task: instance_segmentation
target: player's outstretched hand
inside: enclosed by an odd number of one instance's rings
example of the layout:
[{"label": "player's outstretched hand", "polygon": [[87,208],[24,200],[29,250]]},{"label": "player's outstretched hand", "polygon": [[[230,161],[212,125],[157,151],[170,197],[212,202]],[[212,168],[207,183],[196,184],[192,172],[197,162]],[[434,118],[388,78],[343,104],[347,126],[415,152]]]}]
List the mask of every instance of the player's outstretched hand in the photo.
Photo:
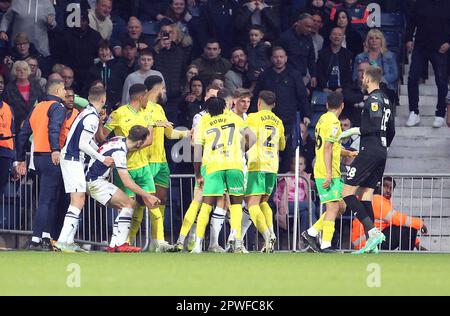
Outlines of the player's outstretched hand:
[{"label": "player's outstretched hand", "polygon": [[114,159],[112,158],[113,157],[107,156],[104,161],[103,164],[108,167],[112,167],[114,164]]},{"label": "player's outstretched hand", "polygon": [[143,200],[145,204],[148,208],[153,208],[157,206],[161,203],[160,199],[153,195],[149,194],[148,195],[143,197]]},{"label": "player's outstretched hand", "polygon": [[357,151],[351,151],[349,154],[350,157],[352,158],[356,158],[359,154],[359,152]]},{"label": "player's outstretched hand", "polygon": [[331,177],[327,177],[325,181],[322,186],[324,189],[328,189],[330,186],[332,180]]},{"label": "player's outstretched hand", "polygon": [[172,122],[166,121],[159,121],[155,122],[155,124],[157,127],[172,128],[174,124]]},{"label": "player's outstretched hand", "polygon": [[198,187],[201,189],[203,189],[204,182],[204,178],[203,177],[199,177],[196,179]]},{"label": "player's outstretched hand", "polygon": [[421,233],[424,235],[427,235],[428,233],[428,229],[426,225],[424,223],[421,229]]}]

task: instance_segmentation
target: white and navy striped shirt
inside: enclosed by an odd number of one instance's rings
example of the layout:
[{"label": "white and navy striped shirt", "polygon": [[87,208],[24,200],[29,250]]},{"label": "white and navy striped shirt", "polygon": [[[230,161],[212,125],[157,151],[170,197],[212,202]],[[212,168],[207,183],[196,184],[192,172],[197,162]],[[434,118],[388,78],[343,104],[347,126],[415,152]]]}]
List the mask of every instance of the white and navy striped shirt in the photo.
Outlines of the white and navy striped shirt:
[{"label": "white and navy striped shirt", "polygon": [[[104,156],[109,156],[113,158],[116,169],[127,169],[127,156],[128,150],[126,144],[126,137],[114,137],[107,142],[99,148],[98,152]],[[111,169],[98,160],[91,160],[86,174],[86,181],[94,181],[98,179],[109,179]]]}]

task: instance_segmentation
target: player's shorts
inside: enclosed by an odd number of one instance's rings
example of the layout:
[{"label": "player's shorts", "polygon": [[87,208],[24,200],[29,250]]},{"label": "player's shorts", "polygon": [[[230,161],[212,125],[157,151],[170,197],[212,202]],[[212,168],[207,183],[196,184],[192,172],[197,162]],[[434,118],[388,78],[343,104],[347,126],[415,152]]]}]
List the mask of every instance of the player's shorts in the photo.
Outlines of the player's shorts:
[{"label": "player's shorts", "polygon": [[[133,181],[142,189],[146,192],[154,194],[156,190],[151,171],[149,166],[144,167],[132,170],[128,170],[129,173]],[[114,184],[120,188],[126,195],[133,198],[136,194],[124,186],[116,170],[114,170]]]},{"label": "player's shorts", "polygon": [[63,155],[61,155],[60,164],[61,169],[64,183],[65,191],[67,193],[72,193],[77,192],[86,193],[86,181],[84,169],[84,163],[80,161],[67,160],[63,158]]},{"label": "player's shorts", "polygon": [[[200,169],[201,176],[205,179],[206,175],[206,166],[202,165]],[[194,188],[196,189],[198,187],[197,180],[195,180],[195,183]]]},{"label": "player's shorts", "polygon": [[96,180],[91,182],[87,182],[87,191],[90,196],[101,204],[106,206],[113,196],[119,189],[118,187],[108,181],[104,179],[98,179]]},{"label": "player's shorts", "polygon": [[277,176],[275,173],[261,172],[248,172],[247,179],[246,195],[271,195],[273,191],[276,186],[277,180]]},{"label": "player's shorts", "polygon": [[323,204],[330,202],[335,202],[343,200],[342,196],[342,192],[344,183],[343,182],[341,178],[340,177],[338,178],[333,178],[329,187],[326,189],[323,188],[323,183],[327,180],[325,179],[319,179],[317,178],[315,179],[316,185],[320,200],[320,203]]},{"label": "player's shorts", "polygon": [[153,178],[154,184],[165,188],[169,188],[170,182],[170,170],[168,164],[169,163],[150,163],[149,165]]},{"label": "player's shorts", "polygon": [[382,180],[386,164],[387,154],[384,152],[377,150],[369,152],[365,151],[360,151],[359,155],[355,159],[351,165],[346,177],[345,184],[352,186],[357,186],[369,188],[376,189],[379,184]]},{"label": "player's shorts", "polygon": [[208,175],[204,179],[203,196],[221,196],[225,194],[226,190],[230,196],[244,196],[244,173],[240,170],[234,169],[232,170],[223,170],[214,172]]}]

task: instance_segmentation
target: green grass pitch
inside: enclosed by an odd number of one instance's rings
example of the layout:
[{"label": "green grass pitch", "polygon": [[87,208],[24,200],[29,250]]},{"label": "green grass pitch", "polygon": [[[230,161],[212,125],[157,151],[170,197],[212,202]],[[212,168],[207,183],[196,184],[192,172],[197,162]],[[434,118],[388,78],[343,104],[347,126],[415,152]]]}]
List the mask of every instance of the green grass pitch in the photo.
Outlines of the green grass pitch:
[{"label": "green grass pitch", "polygon": [[[150,253],[134,254],[115,254],[99,253],[77,254],[16,252],[0,252],[0,295],[179,295],[183,296],[220,295],[273,295],[277,296],[288,295],[450,295],[450,254],[387,254],[356,256],[349,254],[335,254],[331,255],[298,253],[284,253],[266,254],[252,253],[247,255],[239,254],[154,254]],[[80,268],[80,287],[72,287],[78,274],[74,270],[66,271],[75,264]]]}]

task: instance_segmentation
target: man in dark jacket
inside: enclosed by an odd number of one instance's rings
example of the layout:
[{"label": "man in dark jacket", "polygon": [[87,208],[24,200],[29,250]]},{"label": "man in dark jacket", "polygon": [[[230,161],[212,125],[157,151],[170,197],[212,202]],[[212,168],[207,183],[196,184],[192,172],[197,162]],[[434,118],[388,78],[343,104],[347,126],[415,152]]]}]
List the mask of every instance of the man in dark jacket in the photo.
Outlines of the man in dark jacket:
[{"label": "man in dark jacket", "polygon": [[126,67],[127,71],[127,75],[131,74],[139,69],[138,54],[138,50],[136,44],[132,39],[129,39],[122,42],[121,48],[121,52],[122,56],[117,59]]},{"label": "man in dark jacket", "polygon": [[214,39],[209,39],[204,48],[204,54],[199,58],[193,61],[193,64],[197,66],[199,70],[199,75],[204,83],[207,84],[211,81],[214,76],[219,75],[224,76],[231,67],[231,63],[227,60],[221,57],[221,48],[218,40]]},{"label": "man in dark jacket", "polygon": [[[408,93],[410,113],[406,126],[410,127],[419,124],[420,120],[419,111],[419,80],[427,66],[430,60],[434,70],[438,92],[438,96],[437,107],[433,127],[437,128],[445,126],[446,102],[446,98],[448,91],[447,55],[450,48],[450,2],[443,0],[417,0],[408,21],[406,36],[408,51],[412,51],[411,64],[408,81]],[[414,37],[415,41],[413,46]]]},{"label": "man in dark jacket", "polygon": [[112,52],[108,41],[101,41],[98,47],[98,55],[99,61],[90,68],[86,76],[86,79],[82,96],[87,98],[90,87],[93,82],[97,80],[101,80],[105,87],[107,95],[107,104],[110,110],[115,110],[120,105],[124,83],[128,74],[128,70],[126,66],[117,59],[111,59],[112,55]]},{"label": "man in dark jacket", "polygon": [[315,51],[313,41],[311,35],[314,22],[312,16],[306,13],[299,14],[299,16],[293,27],[282,34],[278,43],[282,47],[285,49],[289,58],[289,64],[295,69],[300,72],[302,77],[306,76],[308,72],[311,77],[311,87],[315,88],[317,84],[316,74]]},{"label": "man in dark jacket", "polygon": [[318,88],[326,92],[338,91],[342,93],[344,87],[351,83],[352,79],[352,53],[341,45],[344,39],[344,33],[342,29],[337,27],[330,32],[330,46],[326,47],[319,52],[319,56],[317,64],[317,68]]},{"label": "man in dark jacket", "polygon": [[82,16],[81,21],[81,28],[69,28],[64,31],[64,44],[60,47],[62,59],[62,62],[73,69],[75,73],[75,81],[80,85],[75,91],[81,91],[86,78],[86,73],[93,64],[98,52],[97,51],[98,45],[102,38],[98,32],[89,27],[89,20],[87,16]]},{"label": "man in dark jacket", "polygon": [[17,138],[17,157],[16,172],[20,175],[25,175],[27,170],[26,163],[26,149],[29,138],[33,133],[34,149],[34,164],[40,181],[39,196],[39,201],[36,215],[33,221],[33,232],[32,239],[29,246],[29,250],[42,251],[48,251],[52,250],[52,246],[50,242],[51,235],[50,235],[61,193],[60,189],[63,185],[61,171],[59,164],[60,158],[60,135],[61,129],[64,123],[66,110],[63,104],[66,93],[63,80],[49,80],[47,87],[47,96],[45,100],[35,106],[26,121]]},{"label": "man in dark jacket", "polygon": [[[257,96],[261,90],[268,90],[275,93],[277,100],[274,112],[282,120],[285,127],[285,134],[287,142],[286,150],[282,153],[280,167],[280,173],[287,172],[289,169],[290,161],[293,155],[293,148],[292,146],[294,134],[294,128],[296,121],[296,112],[300,112],[303,123],[307,126],[310,124],[311,111],[310,104],[307,98],[307,92],[301,76],[299,72],[287,66],[287,59],[286,51],[280,47],[274,47],[272,54],[272,59],[273,67],[266,70],[260,75],[253,94]],[[256,111],[256,99],[253,99],[252,112]]]},{"label": "man in dark jacket", "polygon": [[200,16],[199,14],[200,23],[207,32],[207,38],[198,38],[202,47],[205,45],[208,38],[216,38],[220,40],[220,45],[224,52],[223,56],[229,59],[231,50],[234,44],[235,34],[231,31],[234,27],[234,17],[239,6],[239,0],[210,0],[206,2],[200,1],[199,6]]},{"label": "man in dark jacket", "polygon": [[160,71],[164,78],[166,86],[167,96],[166,114],[169,120],[170,121],[176,123],[178,115],[178,106],[182,92],[181,90],[185,69],[187,65],[187,60],[184,49],[171,41],[170,37],[172,25],[166,25],[161,27],[159,34],[159,38],[160,38],[155,47],[155,51],[156,53],[154,57],[155,61],[154,65],[154,69]]}]

